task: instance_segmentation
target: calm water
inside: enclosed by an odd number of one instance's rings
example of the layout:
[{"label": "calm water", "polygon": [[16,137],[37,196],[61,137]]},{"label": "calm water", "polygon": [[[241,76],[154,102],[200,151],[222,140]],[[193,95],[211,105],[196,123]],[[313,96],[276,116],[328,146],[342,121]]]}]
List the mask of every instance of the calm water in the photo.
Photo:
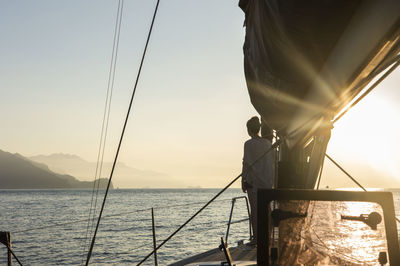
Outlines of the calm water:
[{"label": "calm water", "polygon": [[[88,212],[91,200],[91,190],[2,190],[0,194],[0,231],[11,231],[13,249],[24,265],[35,265],[80,264],[85,255],[84,251]],[[134,189],[130,190],[115,190],[111,191],[107,200],[91,261],[95,264],[136,264],[152,250],[151,210],[149,208],[153,207],[156,221],[156,233],[158,241],[163,240],[183,223],[214,195],[220,190],[212,189],[185,189],[167,190],[147,189],[143,190]],[[218,201],[213,203],[180,232],[174,238],[161,248],[158,254],[160,265],[164,265],[197,253],[218,247],[221,236],[225,236],[227,222],[229,217],[231,202],[232,197],[245,195],[238,189],[232,189],[222,194]],[[232,225],[229,241],[233,245],[238,239],[249,239],[248,223],[244,222]],[[239,200],[234,211],[234,220],[247,219],[247,211],[244,200]],[[6,248],[0,247],[0,264],[5,261]],[[104,191],[99,194],[98,207],[103,198]],[[51,226],[57,223],[73,222],[60,226]],[[150,258],[146,265],[153,265],[153,258]],[[35,229],[30,231],[24,231],[28,229]]]},{"label": "calm water", "polygon": [[[24,265],[74,265],[81,264],[86,257],[85,239],[88,213],[92,195],[90,190],[0,190],[0,231],[11,231],[13,249]],[[91,260],[92,264],[136,264],[152,250],[151,207],[154,208],[158,244],[176,229],[219,191],[218,189],[172,189],[168,190],[154,189],[111,190],[108,198]],[[225,236],[226,226],[229,216],[232,198],[245,195],[239,189],[231,189],[223,194],[170,241],[158,251],[159,265],[165,265],[209,249],[218,247],[221,236]],[[229,245],[235,245],[238,240],[249,240],[248,222],[232,224],[229,239]],[[239,220],[247,218],[247,211],[244,200],[239,199],[234,211],[233,220]],[[0,246],[0,264],[4,264],[6,260],[6,248]],[[400,193],[395,191],[395,203],[399,215]],[[100,192],[97,207],[103,199],[104,192]],[[145,265],[153,265],[153,258],[150,258]]]}]

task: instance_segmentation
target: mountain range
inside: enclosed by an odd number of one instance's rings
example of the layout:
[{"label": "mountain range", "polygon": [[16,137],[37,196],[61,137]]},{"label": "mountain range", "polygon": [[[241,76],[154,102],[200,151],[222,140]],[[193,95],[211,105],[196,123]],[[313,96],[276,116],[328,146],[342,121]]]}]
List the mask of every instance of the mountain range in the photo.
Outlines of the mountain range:
[{"label": "mountain range", "polygon": [[[93,181],[80,181],[73,176],[66,174],[60,174],[50,169],[47,165],[33,161],[17,153],[14,154],[0,150],[0,189],[65,189],[88,188],[93,188]],[[100,187],[103,188],[107,185],[108,179],[100,179]],[[111,183],[111,189],[113,186]]]},{"label": "mountain range", "polygon": [[[150,187],[155,188],[172,188],[181,187],[182,184],[167,174],[154,171],[134,168],[129,166],[122,162],[118,162],[115,169],[112,181],[113,181],[115,187],[124,188],[146,188]],[[74,176],[82,180],[93,180],[96,170],[96,162],[89,162],[76,155],[60,153],[54,153],[56,154],[44,155],[40,155],[29,157],[30,160],[39,163],[47,165],[50,170],[62,174],[66,174]],[[102,166],[101,177],[105,178],[109,176],[112,165],[112,162],[103,162]]]}]

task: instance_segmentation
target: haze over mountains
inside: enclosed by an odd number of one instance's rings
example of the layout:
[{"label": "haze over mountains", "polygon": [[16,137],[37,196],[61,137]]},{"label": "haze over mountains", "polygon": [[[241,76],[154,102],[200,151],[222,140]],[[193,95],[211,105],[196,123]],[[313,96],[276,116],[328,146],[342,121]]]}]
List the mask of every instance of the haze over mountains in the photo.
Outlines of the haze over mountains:
[{"label": "haze over mountains", "polygon": [[[13,154],[0,150],[0,189],[30,189],[65,188],[92,188],[96,166],[96,162],[89,162],[76,155],[58,153],[49,155],[39,155],[27,158],[19,154]],[[188,187],[183,182],[175,179],[166,174],[149,170],[144,170],[133,168],[123,163],[118,163],[114,174],[113,181],[114,187],[125,188],[169,188]],[[368,183],[368,187],[387,188],[399,187],[399,181],[394,177],[387,173],[381,172],[385,169],[376,170],[366,165],[345,165],[345,168],[363,184]],[[338,187],[351,187],[356,186],[341,171],[328,162],[324,167],[325,173],[321,183],[321,187],[328,185],[333,188]],[[101,187],[105,187],[111,167],[111,163],[106,161],[103,165]],[[334,179],[335,182],[328,181]]]},{"label": "haze over mountains", "polygon": [[[133,168],[121,162],[117,163],[113,178],[114,187],[127,188],[143,188],[147,187],[158,188],[175,188],[183,185],[166,174],[148,170],[144,170]],[[29,159],[36,162],[45,164],[53,171],[62,174],[70,174],[82,180],[93,180],[96,169],[96,162],[89,162],[76,155],[57,153],[56,154],[44,155],[40,155],[29,157]],[[108,178],[113,164],[109,162],[104,162],[101,177]]]},{"label": "haze over mountains", "polygon": [[[56,173],[52,171],[44,164],[34,162],[26,158],[19,154],[13,154],[0,150],[0,189],[64,189],[87,188],[93,188],[93,182],[87,181],[81,181],[70,175]],[[100,187],[105,187],[107,180],[103,179],[100,182]]]}]

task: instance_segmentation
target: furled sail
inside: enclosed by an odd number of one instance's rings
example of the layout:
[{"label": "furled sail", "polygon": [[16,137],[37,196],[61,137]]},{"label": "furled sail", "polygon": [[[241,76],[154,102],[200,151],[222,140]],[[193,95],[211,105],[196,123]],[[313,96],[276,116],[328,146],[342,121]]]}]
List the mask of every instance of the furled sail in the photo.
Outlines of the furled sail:
[{"label": "furled sail", "polygon": [[252,104],[269,126],[277,131],[278,135],[286,138],[281,150],[281,163],[286,166],[279,174],[296,179],[281,181],[294,187],[313,188],[319,171],[330,135],[331,121],[340,110],[356,97],[360,92],[399,52],[400,12],[400,1],[392,0],[373,1],[367,0],[310,0],[306,1],[286,0],[240,0],[239,5],[245,13],[246,36],[244,46],[244,67],[248,90]]}]

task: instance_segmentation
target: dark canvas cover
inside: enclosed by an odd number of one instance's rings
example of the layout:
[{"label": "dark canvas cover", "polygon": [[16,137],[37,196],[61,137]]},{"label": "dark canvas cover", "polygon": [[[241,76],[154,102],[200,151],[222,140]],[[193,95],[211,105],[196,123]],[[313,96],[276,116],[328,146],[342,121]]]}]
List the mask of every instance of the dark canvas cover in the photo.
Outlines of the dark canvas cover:
[{"label": "dark canvas cover", "polygon": [[[245,13],[246,36],[244,46],[244,65],[246,80],[251,101],[256,109],[271,127],[286,135],[288,126],[299,112],[308,109],[308,117],[327,109],[327,119],[331,119],[349,99],[343,100],[343,95],[354,97],[356,93],[349,93],[351,82],[364,70],[368,63],[380,50],[386,40],[393,37],[399,27],[400,1],[324,0],[309,0],[305,1],[291,0],[240,0],[239,5]],[[341,54],[349,53],[359,58],[351,59],[348,54],[344,61],[356,62],[344,75],[328,64],[337,45],[344,42],[359,44],[351,39],[343,40],[344,32],[348,31],[351,25],[355,33],[359,32],[360,37],[353,33],[361,45],[367,44],[365,50],[360,50],[364,53],[357,54],[358,47],[345,47]],[[329,97],[310,100],[310,94],[318,82],[329,89]],[[357,23],[371,28],[371,32],[377,31],[383,35],[374,34],[368,35],[368,29],[359,30]],[[386,17],[393,16],[383,23]],[[325,70],[325,76],[320,73]],[[373,42],[371,46],[368,38]]]}]

